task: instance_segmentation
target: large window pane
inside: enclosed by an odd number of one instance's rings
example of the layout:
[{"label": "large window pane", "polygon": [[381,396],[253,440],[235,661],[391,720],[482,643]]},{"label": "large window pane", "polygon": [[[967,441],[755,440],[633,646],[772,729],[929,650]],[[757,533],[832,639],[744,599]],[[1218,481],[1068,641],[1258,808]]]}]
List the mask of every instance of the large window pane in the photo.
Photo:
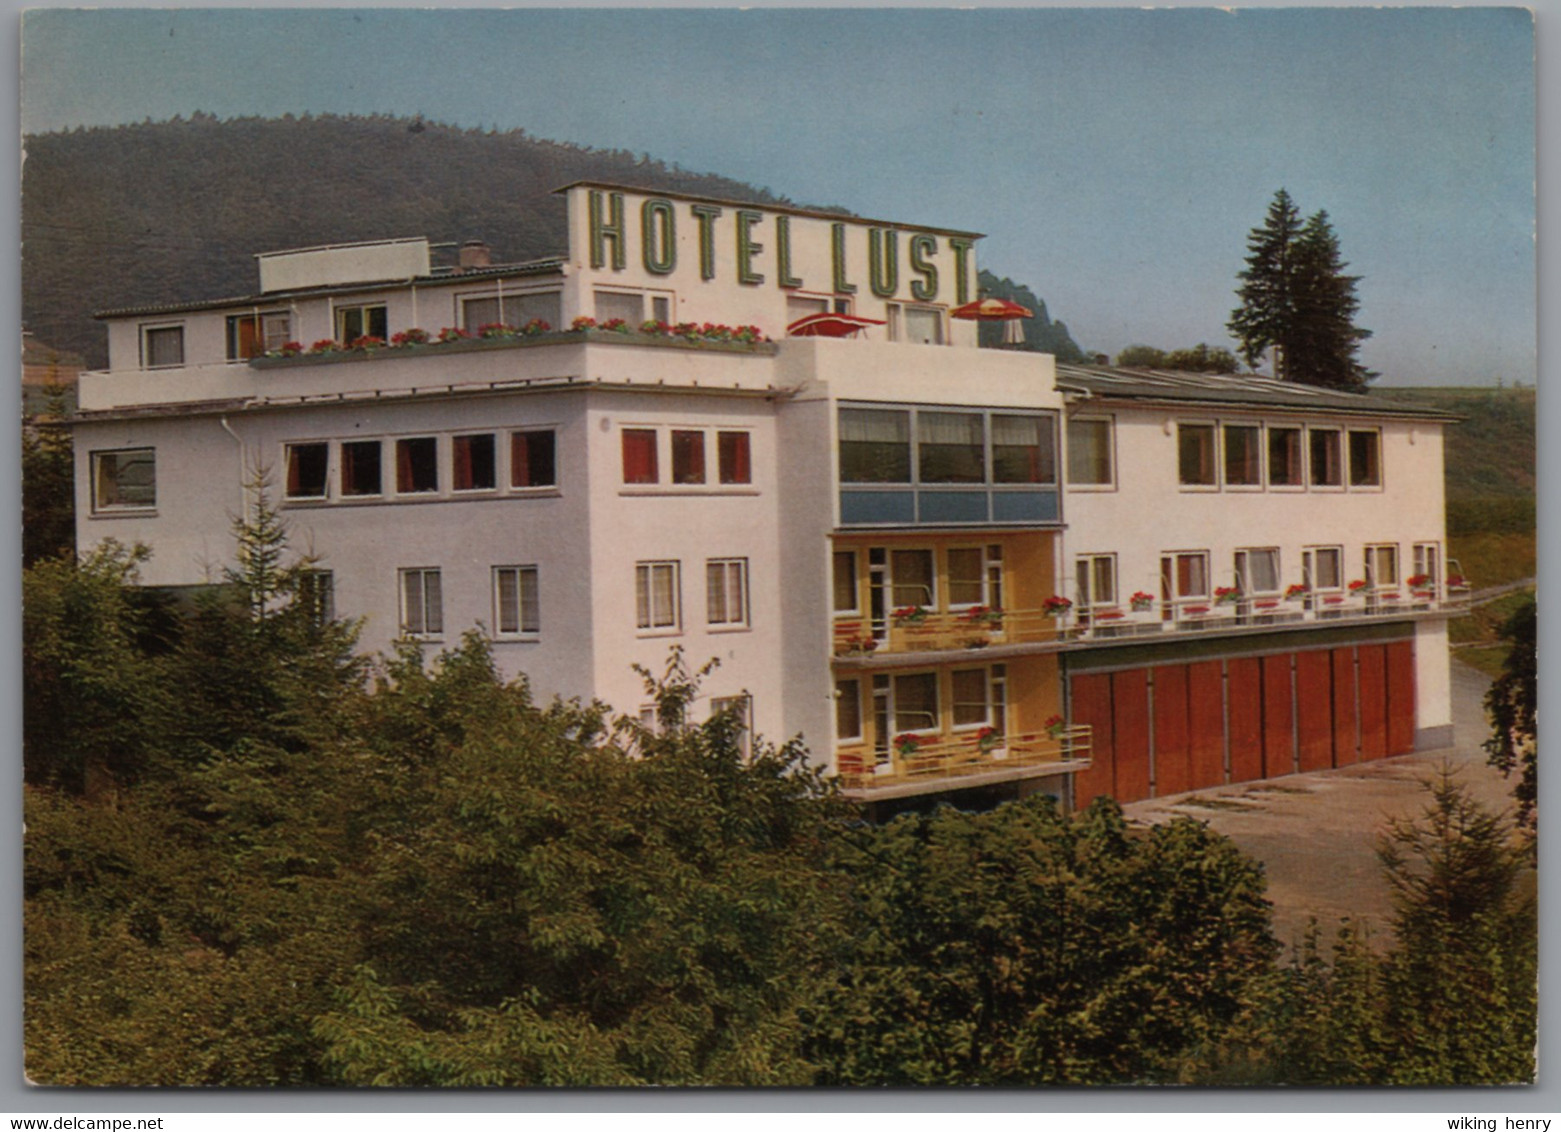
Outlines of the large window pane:
[{"label": "large window pane", "polygon": [[987,670],[983,669],[957,670],[951,674],[953,699],[953,726],[970,726],[988,722],[989,715]]},{"label": "large window pane", "polygon": [[984,599],[983,585],[984,565],[984,554],[980,548],[957,548],[948,550],[948,601],[951,606],[982,604]]},{"label": "large window pane", "polygon": [[625,428],[622,433],[623,479],[626,484],[653,484],[658,482],[657,449],[657,432],[652,429],[633,429]]},{"label": "large window pane", "polygon": [[1257,486],[1261,484],[1260,461],[1261,429],[1257,426],[1228,425],[1224,429],[1225,481],[1227,485],[1240,486]]},{"label": "large window pane", "polygon": [[841,481],[849,483],[908,483],[911,479],[909,412],[904,411],[842,408],[839,413],[839,456]]},{"label": "large window pane", "polygon": [[925,606],[932,607],[935,603],[933,553],[929,550],[894,550],[891,556],[892,584],[892,600],[895,607]]},{"label": "large window pane", "polygon": [[1301,430],[1297,428],[1269,428],[1269,483],[1274,486],[1302,486],[1302,451]]},{"label": "large window pane", "polygon": [[862,708],[859,681],[854,679],[836,681],[836,740],[852,740],[860,738],[862,734]]},{"label": "large window pane", "polygon": [[1341,447],[1339,431],[1314,429],[1309,432],[1310,443],[1311,485],[1316,486],[1342,486]]},{"label": "large window pane", "polygon": [[838,612],[854,612],[858,610],[858,586],[856,574],[856,555],[854,551],[836,551],[833,556],[833,609]]},{"label": "large window pane", "polygon": [[153,507],[156,503],[155,451],[147,448],[95,453],[93,469],[94,487],[94,508],[99,509]]},{"label": "large window pane", "polygon": [[1214,426],[1182,424],[1178,426],[1179,476],[1180,484],[1190,486],[1216,486],[1215,446],[1216,438]]},{"label": "large window pane", "polygon": [[1109,485],[1113,482],[1111,420],[1071,419],[1068,423],[1068,474],[1070,483],[1082,485]]},{"label": "large window pane", "polygon": [[322,442],[288,445],[285,490],[286,497],[290,499],[313,498],[325,498],[327,488],[329,444]]},{"label": "large window pane", "polygon": [[[537,487],[552,486],[556,484],[555,461],[555,434],[551,429],[531,432],[520,432],[511,434],[511,486],[516,487]],[[651,461],[654,466],[654,433],[651,432]]]},{"label": "large window pane", "polygon": [[704,432],[695,430],[673,430],[671,438],[673,480],[674,484],[689,485],[703,484],[705,480],[705,461]]},{"label": "large window pane", "polygon": [[1046,417],[995,415],[991,418],[993,455],[993,481],[997,483],[1055,483],[1057,474],[1054,435],[1050,419]]},{"label": "large window pane", "polygon": [[894,677],[894,729],[897,734],[906,732],[936,730],[938,725],[937,679],[934,673],[911,674]]},{"label": "large window pane", "polygon": [[980,414],[970,414],[921,411],[917,418],[920,478],[923,483],[980,483],[985,481],[985,465],[983,419]]},{"label": "large window pane", "polygon": [[1350,430],[1349,435],[1350,486],[1380,486],[1381,480],[1379,435],[1376,431]]}]

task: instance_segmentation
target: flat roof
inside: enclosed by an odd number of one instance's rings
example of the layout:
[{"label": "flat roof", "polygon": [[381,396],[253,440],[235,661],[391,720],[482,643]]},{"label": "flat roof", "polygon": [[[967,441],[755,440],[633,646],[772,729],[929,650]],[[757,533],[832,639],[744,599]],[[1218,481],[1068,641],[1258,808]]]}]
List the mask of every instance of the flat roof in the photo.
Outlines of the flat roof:
[{"label": "flat roof", "polygon": [[[564,257],[554,256],[522,263],[461,270],[447,269],[434,274],[398,279],[345,283],[248,294],[224,298],[142,305],[94,311],[92,316],[98,319],[183,313],[237,307],[274,307],[289,300],[342,294],[391,290],[415,285],[460,284],[476,280],[534,276],[561,273]],[[279,253],[256,253],[262,255]]]},{"label": "flat roof", "polygon": [[1448,421],[1461,419],[1455,414],[1369,393],[1354,393],[1255,375],[1201,373],[1153,369],[1079,365],[1059,362],[1056,367],[1058,389],[1107,401],[1183,404],[1221,405],[1302,410],[1321,410],[1379,416],[1410,417]]},{"label": "flat roof", "polygon": [[868,225],[920,231],[942,235],[978,239],[986,238],[984,233],[929,225],[913,224],[865,217],[843,210],[835,211],[759,201],[727,199],[617,183],[591,180],[580,180],[565,185],[553,191],[561,194],[575,188],[593,188],[737,208],[757,208],[799,216],[835,221],[849,221]]}]

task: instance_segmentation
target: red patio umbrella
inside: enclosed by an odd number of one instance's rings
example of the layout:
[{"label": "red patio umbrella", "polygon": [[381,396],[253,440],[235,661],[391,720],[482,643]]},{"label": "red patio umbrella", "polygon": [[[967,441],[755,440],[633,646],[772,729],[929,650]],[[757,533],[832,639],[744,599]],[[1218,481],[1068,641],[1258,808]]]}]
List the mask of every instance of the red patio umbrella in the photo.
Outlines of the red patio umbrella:
[{"label": "red patio umbrella", "polygon": [[819,312],[800,318],[787,326],[787,336],[814,336],[836,338],[851,337],[869,325],[885,325],[885,320],[875,319],[845,313]]},{"label": "red patio umbrella", "polygon": [[1006,299],[994,297],[983,297],[951,309],[950,317],[979,321],[1004,321],[1004,344],[1022,344],[1025,340],[1021,320],[1032,317],[1034,313],[1030,309]]}]

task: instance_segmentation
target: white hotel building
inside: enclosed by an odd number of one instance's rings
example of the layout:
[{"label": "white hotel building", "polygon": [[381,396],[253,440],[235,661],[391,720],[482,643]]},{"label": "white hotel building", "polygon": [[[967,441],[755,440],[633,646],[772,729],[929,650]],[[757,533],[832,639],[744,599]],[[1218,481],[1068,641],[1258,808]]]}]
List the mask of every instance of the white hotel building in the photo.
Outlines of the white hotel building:
[{"label": "white hotel building", "polygon": [[[697,712],[736,708],[772,740],[799,735],[853,795],[886,813],[940,794],[975,803],[1040,790],[1080,803],[1103,792],[1128,800],[1444,744],[1450,735],[1446,625],[1463,589],[1443,563],[1442,416],[1393,402],[1250,379],[1060,367],[1046,354],[976,348],[976,325],[949,314],[975,298],[974,233],[583,183],[566,188],[570,247],[558,259],[494,266],[480,244],[461,247],[462,264],[439,268],[422,238],[260,254],[258,292],[232,299],[107,311],[110,369],[81,376],[76,426],[78,540],[149,543],[144,584],[177,588],[213,583],[232,554],[231,525],[257,468],[269,470],[296,547],[313,552],[337,614],[362,619],[367,650],[418,637],[434,651],[481,625],[504,672],[526,675],[538,695],[597,697],[630,714],[646,709],[634,663],[658,671],[677,644],[693,666],[718,657]],[[800,318],[839,312],[864,326],[843,339],[787,333]]]}]

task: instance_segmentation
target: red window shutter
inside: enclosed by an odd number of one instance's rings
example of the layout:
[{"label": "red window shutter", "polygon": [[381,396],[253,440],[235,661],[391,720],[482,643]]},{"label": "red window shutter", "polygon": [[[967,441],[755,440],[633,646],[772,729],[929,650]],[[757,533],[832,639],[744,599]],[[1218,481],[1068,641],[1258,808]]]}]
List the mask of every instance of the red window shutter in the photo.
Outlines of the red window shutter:
[{"label": "red window shutter", "polygon": [[398,441],[397,446],[397,491],[402,492],[411,492],[414,488],[414,479],[412,459],[412,445],[406,441]]},{"label": "red window shutter", "polygon": [[750,436],[745,432],[721,432],[718,436],[718,452],[720,468],[720,479],[723,484],[746,484],[751,482]]},{"label": "red window shutter", "polygon": [[515,487],[531,487],[528,434],[522,433],[513,433],[511,440],[511,485]]},{"label": "red window shutter", "polygon": [[658,482],[657,451],[656,445],[657,437],[655,430],[645,429],[624,429],[622,435],[624,482],[632,484],[653,484]]},{"label": "red window shutter", "polygon": [[262,352],[259,342],[259,334],[258,319],[251,317],[247,317],[240,320],[238,324],[238,356],[242,359],[250,359]]},{"label": "red window shutter", "polygon": [[473,486],[472,463],[472,453],[473,437],[456,437],[454,443],[454,487],[458,490],[469,489]]},{"label": "red window shutter", "polygon": [[286,475],[286,495],[291,496],[296,496],[300,494],[301,484],[301,474],[299,464],[299,454],[296,448],[288,448],[288,463]]}]

